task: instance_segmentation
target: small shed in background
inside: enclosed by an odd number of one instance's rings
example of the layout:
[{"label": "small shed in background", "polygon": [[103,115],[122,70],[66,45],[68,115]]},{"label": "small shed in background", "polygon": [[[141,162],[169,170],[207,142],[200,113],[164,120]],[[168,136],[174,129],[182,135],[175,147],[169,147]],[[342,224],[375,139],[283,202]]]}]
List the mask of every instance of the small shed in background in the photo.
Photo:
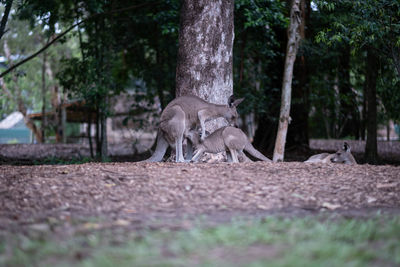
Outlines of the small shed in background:
[{"label": "small shed in background", "polygon": [[3,144],[27,143],[33,143],[33,137],[30,129],[26,127],[22,113],[18,112],[13,112],[0,122],[0,143]]}]

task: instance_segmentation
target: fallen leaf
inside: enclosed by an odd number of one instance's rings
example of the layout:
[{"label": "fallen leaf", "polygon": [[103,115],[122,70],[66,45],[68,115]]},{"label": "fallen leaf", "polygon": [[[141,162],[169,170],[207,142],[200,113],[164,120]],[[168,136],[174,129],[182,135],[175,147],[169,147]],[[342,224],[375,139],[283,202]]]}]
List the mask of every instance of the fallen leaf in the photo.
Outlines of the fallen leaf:
[{"label": "fallen leaf", "polygon": [[85,223],[83,226],[84,229],[89,230],[93,230],[100,229],[101,227],[101,225],[97,223],[93,223],[87,222],[89,223]]},{"label": "fallen leaf", "polygon": [[339,204],[333,204],[328,202],[324,202],[322,205],[322,207],[332,210],[334,210],[341,207],[341,205]]},{"label": "fallen leaf", "polygon": [[377,186],[378,189],[383,189],[392,188],[397,186],[397,183],[378,183]]},{"label": "fallen leaf", "polygon": [[122,226],[126,226],[130,224],[130,222],[126,220],[120,219],[119,219],[115,221],[114,224],[115,225]]},{"label": "fallen leaf", "polygon": [[256,206],[260,209],[264,210],[268,210],[269,208],[266,206],[259,204]]},{"label": "fallen leaf", "polygon": [[30,228],[37,231],[44,232],[49,231],[50,228],[48,224],[41,223],[39,224],[34,224],[30,225]]},{"label": "fallen leaf", "polygon": [[132,209],[125,209],[125,212],[130,213],[135,213],[136,211]]},{"label": "fallen leaf", "polygon": [[295,193],[293,193],[292,196],[303,200],[305,199],[305,197],[299,194]]}]

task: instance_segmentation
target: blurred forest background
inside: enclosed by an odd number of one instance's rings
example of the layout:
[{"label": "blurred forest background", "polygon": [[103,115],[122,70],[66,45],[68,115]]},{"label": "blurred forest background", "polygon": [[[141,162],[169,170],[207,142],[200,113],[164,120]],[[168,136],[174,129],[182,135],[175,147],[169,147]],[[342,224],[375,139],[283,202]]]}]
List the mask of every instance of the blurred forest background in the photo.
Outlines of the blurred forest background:
[{"label": "blurred forest background", "polygon": [[[67,136],[92,136],[83,140],[90,146],[93,156],[106,154],[107,142],[127,141],[138,146],[147,132],[151,133],[147,139],[154,140],[154,132],[160,112],[175,96],[178,43],[181,9],[181,0],[152,1],[118,0],[2,0],[0,32],[0,121],[17,110],[23,115],[25,124],[34,134],[36,143],[54,143],[77,142]],[[301,0],[300,45],[295,63],[292,88],[291,117],[285,149],[308,149],[310,138],[329,139],[366,140],[365,162],[377,163],[377,140],[396,138],[400,122],[400,0],[349,0],[319,1]],[[289,19],[290,1],[266,0],[235,0],[234,5],[233,89],[235,97],[245,97],[245,102],[239,106],[242,127],[259,151],[270,154],[274,147],[278,123]],[[111,140],[109,129],[123,129],[128,132],[126,140]],[[382,136],[376,135],[379,128],[386,130]],[[16,68],[12,67],[25,59],[26,62]],[[125,134],[116,131],[120,138]],[[114,119],[107,124],[107,118]]]}]

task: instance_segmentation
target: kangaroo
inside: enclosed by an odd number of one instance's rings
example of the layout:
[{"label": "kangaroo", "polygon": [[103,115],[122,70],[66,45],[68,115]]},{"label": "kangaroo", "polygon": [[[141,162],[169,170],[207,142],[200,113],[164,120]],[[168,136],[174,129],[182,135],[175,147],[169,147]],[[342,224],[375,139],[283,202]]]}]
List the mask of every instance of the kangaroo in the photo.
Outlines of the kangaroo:
[{"label": "kangaroo", "polygon": [[[162,112],[160,122],[157,138],[156,150],[150,158],[144,161],[151,162],[156,162],[161,161],[166,151],[169,146],[175,148],[176,154],[176,162],[184,162],[182,144],[185,138],[186,139],[189,132],[195,130],[200,127],[202,141],[205,137],[205,122],[221,117],[225,118],[229,124],[236,125],[236,122],[238,115],[236,108],[245,98],[235,100],[233,96],[229,97],[227,105],[221,105],[210,103],[196,96],[189,95],[179,97],[171,101]],[[190,138],[187,147],[187,160],[190,160],[192,156],[192,146]]]},{"label": "kangaroo", "polygon": [[352,164],[357,164],[356,160],[355,159],[351,153],[351,149],[350,145],[346,142],[344,142],[343,147],[340,149],[335,153],[331,154],[327,153],[317,154],[312,156],[307,160],[304,162],[309,163],[331,163]]},{"label": "kangaroo", "polygon": [[218,129],[208,136],[201,143],[197,134],[191,132],[189,136],[196,148],[196,152],[192,159],[195,163],[201,156],[205,152],[213,153],[217,153],[227,151],[228,162],[239,162],[238,158],[238,154],[247,161],[249,159],[244,155],[243,150],[247,152],[251,155],[261,160],[271,162],[271,160],[266,157],[253,147],[246,135],[241,129],[229,126],[225,126]]}]

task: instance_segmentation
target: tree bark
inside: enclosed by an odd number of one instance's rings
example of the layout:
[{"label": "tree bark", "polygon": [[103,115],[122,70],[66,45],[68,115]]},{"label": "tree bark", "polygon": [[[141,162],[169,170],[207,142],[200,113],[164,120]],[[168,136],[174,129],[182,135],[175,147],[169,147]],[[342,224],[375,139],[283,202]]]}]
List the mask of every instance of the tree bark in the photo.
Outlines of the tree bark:
[{"label": "tree bark", "polygon": [[5,9],[0,23],[0,39],[1,39],[6,31],[6,29],[5,28],[8,20],[12,5],[13,1],[14,0],[7,0],[6,3]]},{"label": "tree bark", "polygon": [[[298,83],[293,85],[293,92],[292,96],[293,100],[291,105],[292,123],[288,126],[287,143],[287,147],[308,147],[309,145],[308,125],[309,103],[309,89],[308,91],[309,75],[306,55],[303,54],[298,57],[297,62],[294,67],[294,76]],[[299,27],[299,31],[301,40],[305,40],[307,37],[307,22],[309,21],[310,9],[310,0],[301,0],[300,3],[301,13],[302,19]]]},{"label": "tree bark", "polygon": [[377,150],[377,109],[376,88],[377,78],[378,74],[376,66],[379,66],[378,57],[372,49],[368,49],[367,53],[366,76],[367,100],[367,137],[365,151],[365,162],[372,164],[377,164],[379,160]]},{"label": "tree bark", "polygon": [[367,118],[367,86],[366,81],[363,86],[363,99],[361,117],[361,125],[360,130],[361,140],[363,140],[363,142],[366,138],[366,128],[367,122],[366,124]]},{"label": "tree bark", "polygon": [[293,72],[293,68],[300,40],[299,28],[301,21],[300,0],[293,0],[290,13],[290,23],[288,31],[288,41],[287,46],[283,80],[282,89],[281,107],[280,112],[278,130],[275,145],[273,157],[273,162],[279,161],[283,161],[284,157],[284,151],[286,140],[287,131],[290,120],[291,89],[292,85]]},{"label": "tree bark", "polygon": [[234,26],[233,22],[234,10],[234,0],[201,0],[197,1],[183,0],[180,21],[179,44],[176,77],[176,97],[190,94],[198,96],[207,101],[218,104],[226,104],[233,91],[233,78],[232,69],[233,59],[232,54],[234,35]]},{"label": "tree bark", "polygon": [[91,132],[92,122],[92,113],[90,110],[87,115],[87,132],[89,144],[91,158],[94,158],[93,147]]},{"label": "tree bark", "polygon": [[[108,149],[107,130],[107,115],[105,111],[103,110],[100,112],[101,116],[101,152],[100,150],[101,157],[101,161],[104,162],[108,159]],[[105,96],[104,100],[104,104],[107,108],[109,104],[108,98],[109,97]]]},{"label": "tree bark", "polygon": [[47,60],[44,65],[46,74],[47,74],[49,82],[49,90],[51,94],[50,104],[51,104],[53,115],[51,118],[51,121],[46,122],[53,127],[55,131],[56,135],[56,143],[63,143],[63,136],[64,132],[62,124],[62,119],[61,102],[64,102],[64,97],[62,92],[60,92],[58,85],[55,80],[55,77],[49,61]]},{"label": "tree bark", "polygon": [[44,53],[43,55],[42,68],[42,92],[41,90],[42,98],[42,116],[41,131],[43,143],[45,143],[45,130],[47,126],[46,106],[46,71],[47,57],[47,53]]}]

